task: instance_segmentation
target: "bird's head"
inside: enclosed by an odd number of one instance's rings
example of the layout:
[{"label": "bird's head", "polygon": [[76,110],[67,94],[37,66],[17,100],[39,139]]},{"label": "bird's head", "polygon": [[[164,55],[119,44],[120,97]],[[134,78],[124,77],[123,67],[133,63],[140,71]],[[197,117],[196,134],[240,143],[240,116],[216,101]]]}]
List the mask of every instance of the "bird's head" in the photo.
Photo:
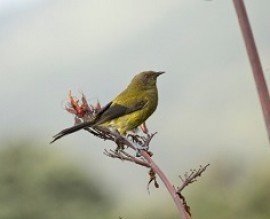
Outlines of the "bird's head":
[{"label": "bird's head", "polygon": [[129,86],[134,86],[140,88],[151,88],[156,86],[157,78],[162,74],[166,72],[161,71],[157,72],[153,71],[145,71],[140,73],[136,75],[135,75],[131,82]]}]

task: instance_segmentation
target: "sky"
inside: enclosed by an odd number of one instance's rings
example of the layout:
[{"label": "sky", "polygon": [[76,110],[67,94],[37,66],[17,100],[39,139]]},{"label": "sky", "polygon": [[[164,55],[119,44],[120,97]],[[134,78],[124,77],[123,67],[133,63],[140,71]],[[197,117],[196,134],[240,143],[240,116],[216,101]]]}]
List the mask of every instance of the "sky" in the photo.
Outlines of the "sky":
[{"label": "sky", "polygon": [[[129,0],[108,1],[70,0],[0,0],[0,84],[1,98],[0,117],[1,121],[0,136],[2,142],[16,137],[37,139],[45,145],[51,140],[51,136],[65,127],[71,126],[73,122],[72,117],[63,111],[63,104],[70,88],[76,96],[84,92],[90,102],[98,100],[104,105],[127,86],[134,74],[144,70],[167,71],[158,81],[159,95],[159,105],[157,110],[147,123],[151,131],[158,131],[151,149],[160,165],[172,176],[177,176],[179,172],[207,163],[214,164],[217,156],[228,162],[240,158],[252,164],[255,158],[266,159],[269,154],[269,146],[259,103],[251,70],[233,6],[232,1],[174,0],[170,1],[160,0],[139,1]],[[74,161],[86,168],[93,163],[103,170],[104,179],[109,174],[117,185],[125,186],[126,182],[119,173],[124,173],[136,183],[135,187],[144,188],[145,180],[142,176],[145,172],[136,167],[113,160],[102,155],[103,149],[111,145],[84,133],[77,133],[60,141],[49,150],[67,153]],[[266,0],[256,1],[245,1],[265,73],[267,81],[270,81],[270,33],[269,12],[270,2]]]}]

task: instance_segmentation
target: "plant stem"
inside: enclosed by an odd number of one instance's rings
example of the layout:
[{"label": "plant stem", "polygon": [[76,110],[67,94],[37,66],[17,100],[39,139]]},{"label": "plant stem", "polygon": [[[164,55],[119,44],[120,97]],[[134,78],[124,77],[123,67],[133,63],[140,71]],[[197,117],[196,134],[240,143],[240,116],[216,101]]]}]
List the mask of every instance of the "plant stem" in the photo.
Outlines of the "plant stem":
[{"label": "plant stem", "polygon": [[164,173],[156,164],[151,158],[147,152],[143,150],[140,151],[140,152],[143,157],[147,160],[150,165],[152,169],[159,177],[162,181],[166,187],[172,198],[181,216],[181,218],[186,219],[191,219],[191,217],[186,211],[182,201],[177,192],[175,188],[167,177]]},{"label": "plant stem", "polygon": [[262,67],[259,56],[257,50],[254,38],[246,10],[245,5],[243,0],[233,0],[234,5],[238,18],[239,24],[241,29],[245,44],[250,63],[253,71],[253,74],[255,81],[259,97],[262,108],[263,113],[269,141],[270,141],[270,100],[269,93],[265,79]]}]

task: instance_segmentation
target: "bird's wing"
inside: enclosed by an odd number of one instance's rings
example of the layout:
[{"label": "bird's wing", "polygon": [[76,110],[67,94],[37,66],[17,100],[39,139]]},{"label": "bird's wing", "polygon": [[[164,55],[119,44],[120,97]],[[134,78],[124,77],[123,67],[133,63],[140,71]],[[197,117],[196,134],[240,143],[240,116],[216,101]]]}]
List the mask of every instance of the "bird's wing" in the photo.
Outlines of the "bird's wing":
[{"label": "bird's wing", "polygon": [[[123,105],[112,102],[110,102],[101,109],[97,114],[94,120],[82,123],[63,130],[54,136],[53,135],[53,140],[50,142],[52,143],[66,135],[87,127],[94,125],[98,125],[122,116],[133,112],[142,109],[147,102],[147,101],[143,100],[139,101],[134,100],[136,101],[132,101],[132,104],[129,104],[129,107],[123,106]],[[131,100],[133,99],[129,99],[129,101]]]},{"label": "bird's wing", "polygon": [[100,109],[97,113],[95,117],[97,119],[110,107],[113,102],[112,101],[110,102]]},{"label": "bird's wing", "polygon": [[146,100],[142,100],[138,101],[134,100],[136,101],[132,101],[133,103],[126,106],[116,103],[111,102],[103,108],[106,108],[97,114],[98,118],[96,120],[96,124],[101,124],[116,118],[126,115],[141,109],[144,107],[147,102]]}]

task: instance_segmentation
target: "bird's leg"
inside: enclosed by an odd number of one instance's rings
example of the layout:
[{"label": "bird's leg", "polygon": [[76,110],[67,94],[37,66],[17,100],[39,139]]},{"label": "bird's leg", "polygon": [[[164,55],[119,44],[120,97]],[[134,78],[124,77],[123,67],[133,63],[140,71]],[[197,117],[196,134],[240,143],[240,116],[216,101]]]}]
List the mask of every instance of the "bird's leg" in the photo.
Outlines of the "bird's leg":
[{"label": "bird's leg", "polygon": [[144,134],[149,134],[149,131],[147,127],[145,121],[143,124],[142,123],[140,127],[141,129]]},{"label": "bird's leg", "polygon": [[115,147],[115,152],[117,152],[117,154],[120,150],[121,151],[125,149],[123,142],[119,139],[121,138],[116,138],[116,141],[115,141],[117,145],[116,149]]},{"label": "bird's leg", "polygon": [[115,128],[110,127],[109,130],[110,128],[111,132],[115,133],[115,142],[117,145],[116,149],[115,147],[115,152],[119,153],[118,152],[120,151],[125,149],[125,148],[124,144],[125,145],[122,141],[119,131]]}]

